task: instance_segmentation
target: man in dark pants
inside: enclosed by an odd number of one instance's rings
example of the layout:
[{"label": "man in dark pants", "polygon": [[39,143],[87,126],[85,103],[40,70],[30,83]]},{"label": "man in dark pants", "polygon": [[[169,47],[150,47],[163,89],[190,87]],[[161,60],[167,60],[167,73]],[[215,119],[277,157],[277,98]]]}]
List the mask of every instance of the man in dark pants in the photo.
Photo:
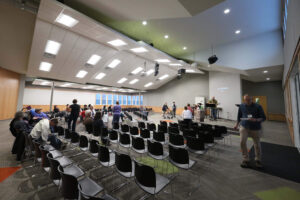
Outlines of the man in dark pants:
[{"label": "man in dark pants", "polygon": [[176,117],[176,111],[177,107],[175,103],[175,102],[174,100],[172,107],[172,114],[175,119]]},{"label": "man in dark pants", "polygon": [[113,114],[113,119],[112,124],[113,128],[117,127],[117,124],[119,124],[119,120],[121,115],[121,111],[122,111],[120,104],[119,106],[119,101],[117,101],[115,106],[114,106],[112,110]]},{"label": "man in dark pants", "polygon": [[72,123],[72,132],[75,132],[77,119],[78,119],[80,111],[80,105],[77,104],[77,100],[75,99],[73,100],[73,104],[70,106],[71,112],[69,117],[68,126],[69,131],[71,128],[71,121]]}]

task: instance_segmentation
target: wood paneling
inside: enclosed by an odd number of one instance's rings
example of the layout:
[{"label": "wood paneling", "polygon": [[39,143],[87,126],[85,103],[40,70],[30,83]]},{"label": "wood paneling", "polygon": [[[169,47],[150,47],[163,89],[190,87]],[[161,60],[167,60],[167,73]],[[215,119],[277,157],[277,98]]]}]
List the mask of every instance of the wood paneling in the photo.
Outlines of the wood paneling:
[{"label": "wood paneling", "polygon": [[273,121],[278,121],[285,122],[286,120],[285,116],[286,115],[282,114],[268,113],[268,120]]},{"label": "wood paneling", "polygon": [[17,105],[19,88],[20,76],[18,73],[13,72],[0,68],[0,120],[10,119],[13,118],[16,111]]},{"label": "wood paneling", "polygon": [[268,117],[267,102],[267,97],[265,96],[253,96],[253,101],[256,102],[256,98],[257,98],[259,99],[259,103],[262,107],[266,116],[266,117],[268,121]]}]

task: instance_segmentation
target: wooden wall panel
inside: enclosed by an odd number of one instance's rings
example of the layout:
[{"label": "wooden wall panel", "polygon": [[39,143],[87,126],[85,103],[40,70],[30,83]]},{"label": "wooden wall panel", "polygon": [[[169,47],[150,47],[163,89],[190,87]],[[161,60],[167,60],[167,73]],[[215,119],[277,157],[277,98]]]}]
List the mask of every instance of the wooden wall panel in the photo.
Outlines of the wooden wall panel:
[{"label": "wooden wall panel", "polygon": [[0,68],[0,120],[10,119],[13,118],[17,108],[18,94],[19,90],[20,74]]},{"label": "wooden wall panel", "polygon": [[268,120],[271,121],[278,121],[285,122],[286,120],[285,116],[286,115],[282,114],[268,113]]}]

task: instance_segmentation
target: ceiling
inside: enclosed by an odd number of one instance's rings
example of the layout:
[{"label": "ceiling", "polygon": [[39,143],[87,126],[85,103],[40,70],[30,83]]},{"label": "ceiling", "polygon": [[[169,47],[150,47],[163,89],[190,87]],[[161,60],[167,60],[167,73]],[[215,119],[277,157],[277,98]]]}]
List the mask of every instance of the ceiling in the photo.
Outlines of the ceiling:
[{"label": "ceiling", "polygon": [[[275,66],[259,68],[255,69],[247,70],[244,71],[248,74],[246,75],[241,75],[241,77],[242,79],[254,82],[258,82],[275,81],[280,81],[282,80],[284,67],[283,65],[278,65],[280,66]],[[268,81],[267,78],[270,78]]]},{"label": "ceiling", "polygon": [[[155,47],[175,57],[182,57],[200,50],[207,49],[212,45],[216,46],[251,37],[262,33],[280,29],[281,23],[281,0],[228,0],[224,1],[218,0],[151,0],[88,0],[63,0],[64,3],[84,14],[136,40],[141,40],[149,43],[153,43]],[[232,11],[225,16],[224,11],[227,7]],[[237,29],[242,30],[239,35],[234,34]],[[142,25],[142,20],[147,20],[147,26]],[[170,37],[167,39],[163,38],[166,33]],[[187,47],[186,51],[182,48]]]},{"label": "ceiling", "polygon": [[[144,43],[137,42],[119,33],[60,3],[56,1],[42,0],[38,12],[35,26],[28,67],[26,75],[31,76],[52,79],[84,84],[86,83],[123,88],[129,88],[141,90],[155,89],[159,87],[177,76],[178,66],[170,66],[171,63],[181,64],[180,68],[192,69],[197,73],[204,73],[197,69],[193,68],[188,64],[182,61],[176,59]],[[148,76],[141,76],[141,74],[134,75],[130,74],[136,67],[141,67],[146,71],[154,68],[156,59],[169,59],[169,63],[160,63],[159,74],[156,78],[152,74]],[[44,55],[45,48],[48,40],[59,42],[62,45],[55,57],[48,57]],[[70,28],[56,22],[57,17],[63,13],[79,21],[76,25]],[[100,61],[94,66],[86,66],[86,62],[94,54],[101,56]],[[49,72],[39,70],[41,61],[51,63],[53,66]],[[106,43],[117,39],[124,41],[127,45],[116,47]],[[130,49],[143,46],[149,52],[141,53],[133,53]],[[121,63],[113,69],[106,67],[115,59],[119,59]],[[76,74],[82,69],[89,73],[83,78],[77,78]],[[94,79],[101,72],[107,75],[100,80]],[[128,84],[132,79],[140,79],[136,84]],[[122,84],[116,82],[124,77],[128,79]],[[160,80],[157,79],[166,74],[170,75],[166,79]],[[151,82],[154,84],[146,88],[145,85]]]}]

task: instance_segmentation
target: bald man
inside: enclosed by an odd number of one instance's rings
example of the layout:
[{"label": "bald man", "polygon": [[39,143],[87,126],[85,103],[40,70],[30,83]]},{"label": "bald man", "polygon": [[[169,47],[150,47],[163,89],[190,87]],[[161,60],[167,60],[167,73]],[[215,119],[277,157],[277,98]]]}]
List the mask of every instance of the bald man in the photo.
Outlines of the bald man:
[{"label": "bald man", "polygon": [[250,166],[250,162],[247,147],[247,141],[248,137],[252,137],[253,139],[254,146],[255,152],[255,164],[257,168],[262,168],[261,159],[260,135],[261,133],[261,123],[266,120],[266,117],[264,113],[263,109],[259,104],[255,103],[253,103],[252,97],[246,94],[243,99],[244,99],[244,103],[240,105],[238,112],[237,122],[235,127],[233,128],[237,129],[239,127],[240,136],[241,140],[240,145],[242,150],[243,160],[241,164],[242,169],[243,168],[247,168]]}]

